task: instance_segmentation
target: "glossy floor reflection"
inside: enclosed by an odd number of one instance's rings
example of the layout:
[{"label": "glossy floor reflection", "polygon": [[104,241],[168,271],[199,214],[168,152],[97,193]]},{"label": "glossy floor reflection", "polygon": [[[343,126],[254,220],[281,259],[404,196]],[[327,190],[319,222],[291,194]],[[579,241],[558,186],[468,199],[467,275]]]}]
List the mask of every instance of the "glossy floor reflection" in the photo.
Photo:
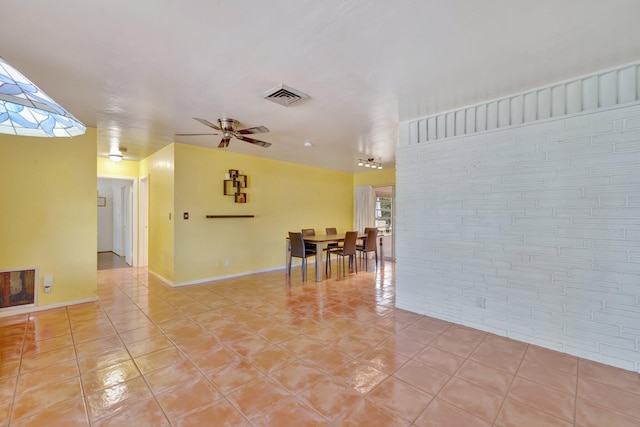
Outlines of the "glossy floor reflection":
[{"label": "glossy floor reflection", "polygon": [[0,319],[0,425],[23,426],[311,426],[322,425],[349,426],[640,426],[640,382],[639,375],[394,308],[394,265],[389,263],[376,272],[352,274],[345,279],[301,284],[299,268],[294,269],[290,284],[286,282],[283,270],[174,289],[147,275],[145,268],[99,271],[99,302]]}]

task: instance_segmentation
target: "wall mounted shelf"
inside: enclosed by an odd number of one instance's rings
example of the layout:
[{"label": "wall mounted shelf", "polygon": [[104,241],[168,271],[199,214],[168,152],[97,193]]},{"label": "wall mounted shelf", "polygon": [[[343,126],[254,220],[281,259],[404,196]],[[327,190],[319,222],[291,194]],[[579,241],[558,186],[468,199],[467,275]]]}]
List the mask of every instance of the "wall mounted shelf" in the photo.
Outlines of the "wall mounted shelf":
[{"label": "wall mounted shelf", "polygon": [[206,218],[253,218],[256,216],[252,215],[206,215]]},{"label": "wall mounted shelf", "polygon": [[247,176],[239,174],[239,170],[230,169],[223,182],[223,195],[234,196],[235,203],[246,203],[247,201],[246,193],[241,190],[247,188]]}]

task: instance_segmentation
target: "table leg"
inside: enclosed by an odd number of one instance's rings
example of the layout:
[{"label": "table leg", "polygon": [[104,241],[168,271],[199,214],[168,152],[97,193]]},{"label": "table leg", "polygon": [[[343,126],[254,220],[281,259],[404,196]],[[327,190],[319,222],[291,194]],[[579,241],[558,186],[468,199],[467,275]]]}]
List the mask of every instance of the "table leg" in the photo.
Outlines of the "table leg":
[{"label": "table leg", "polygon": [[323,270],[322,266],[323,264],[322,260],[325,246],[326,247],[328,242],[315,242],[316,252],[315,260],[316,278],[316,282],[321,282],[322,280]]}]

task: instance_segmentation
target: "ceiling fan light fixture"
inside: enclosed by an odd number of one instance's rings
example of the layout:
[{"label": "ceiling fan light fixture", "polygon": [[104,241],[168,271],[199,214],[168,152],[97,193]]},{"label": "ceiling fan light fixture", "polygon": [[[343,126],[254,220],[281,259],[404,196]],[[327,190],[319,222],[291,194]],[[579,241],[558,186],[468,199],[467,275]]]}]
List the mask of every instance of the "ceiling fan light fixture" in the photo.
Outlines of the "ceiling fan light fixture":
[{"label": "ceiling fan light fixture", "polygon": [[382,165],[381,162],[376,162],[374,158],[368,158],[366,159],[358,159],[358,161],[357,165],[359,166],[363,166],[367,168],[374,169],[382,169]]},{"label": "ceiling fan light fixture", "polygon": [[113,152],[108,154],[108,156],[110,160],[117,163],[123,160],[123,154],[120,152]]},{"label": "ceiling fan light fixture", "polygon": [[0,133],[23,136],[46,137],[70,137],[84,134],[86,130],[85,126],[23,75],[0,57]]}]

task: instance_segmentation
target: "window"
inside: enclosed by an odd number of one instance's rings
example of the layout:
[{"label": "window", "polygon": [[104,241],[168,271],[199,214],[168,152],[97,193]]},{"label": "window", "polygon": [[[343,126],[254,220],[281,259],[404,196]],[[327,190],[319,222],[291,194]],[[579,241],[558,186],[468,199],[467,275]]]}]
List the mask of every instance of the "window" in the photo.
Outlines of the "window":
[{"label": "window", "polygon": [[393,216],[392,207],[393,203],[392,197],[388,196],[376,196],[375,211],[375,223],[378,230],[382,232],[389,233],[392,231],[392,220]]}]

